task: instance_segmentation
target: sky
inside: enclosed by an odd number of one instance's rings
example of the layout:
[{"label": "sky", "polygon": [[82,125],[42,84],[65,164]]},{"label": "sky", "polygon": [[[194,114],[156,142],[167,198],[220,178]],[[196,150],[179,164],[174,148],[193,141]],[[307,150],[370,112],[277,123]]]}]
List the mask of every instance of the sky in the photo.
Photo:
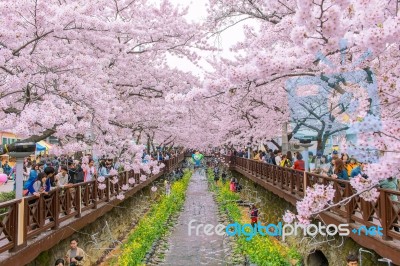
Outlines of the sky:
[{"label": "sky", "polygon": [[[219,52],[214,52],[214,56],[221,56],[227,58],[233,58],[233,54],[229,50],[231,46],[244,39],[243,29],[241,25],[239,25],[229,29],[222,33],[219,39],[214,38],[210,39],[210,44],[214,45],[218,48],[223,50]],[[189,6],[188,14],[187,17],[188,21],[198,22],[206,19],[207,15],[207,7],[210,1],[206,0],[169,0],[178,6],[185,7]],[[188,60],[175,57],[171,56],[168,56],[168,64],[173,67],[176,67],[181,70],[186,71],[192,71],[196,75],[200,76],[201,78],[204,77],[204,71],[212,71],[212,68],[204,59],[200,61],[200,65],[202,69],[197,67]],[[202,56],[205,58],[209,58],[213,55],[209,52],[202,52]]]}]

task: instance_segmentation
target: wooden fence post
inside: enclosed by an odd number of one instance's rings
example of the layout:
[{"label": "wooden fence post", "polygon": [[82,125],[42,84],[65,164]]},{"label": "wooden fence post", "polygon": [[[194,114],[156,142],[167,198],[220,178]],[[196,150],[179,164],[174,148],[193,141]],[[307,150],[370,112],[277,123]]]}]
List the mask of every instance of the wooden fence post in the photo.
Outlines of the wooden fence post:
[{"label": "wooden fence post", "polygon": [[105,194],[106,198],[105,201],[108,202],[110,201],[110,180],[108,176],[105,180],[106,188]]},{"label": "wooden fence post", "polygon": [[97,180],[94,180],[92,184],[93,185],[92,190],[92,195],[93,205],[93,209],[96,209],[97,207],[98,191],[98,184]]},{"label": "wooden fence post", "polygon": [[385,240],[392,240],[392,237],[388,236],[388,232],[390,228],[391,216],[391,211],[388,210],[389,205],[390,207],[390,202],[387,202],[390,200],[386,192],[387,191],[380,191],[379,198],[381,217],[382,229],[382,235],[383,233],[382,239]]},{"label": "wooden fence post", "polygon": [[54,192],[52,200],[52,211],[53,215],[54,225],[52,229],[56,229],[59,228],[59,205],[60,201],[59,198],[60,190],[59,188],[54,191]]},{"label": "wooden fence post", "polygon": [[77,211],[76,218],[80,218],[81,217],[82,209],[82,200],[81,189],[81,185],[80,185],[76,187],[75,188],[76,192],[75,193],[75,199],[76,203],[75,204]]}]

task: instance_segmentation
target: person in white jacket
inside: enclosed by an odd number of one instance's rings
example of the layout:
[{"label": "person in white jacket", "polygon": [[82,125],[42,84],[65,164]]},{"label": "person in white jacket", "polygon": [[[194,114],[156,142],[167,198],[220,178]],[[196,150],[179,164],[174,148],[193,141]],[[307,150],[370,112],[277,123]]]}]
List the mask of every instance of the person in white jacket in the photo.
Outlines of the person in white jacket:
[{"label": "person in white jacket", "polygon": [[56,175],[55,180],[56,178],[57,187],[65,187],[63,186],[68,185],[68,178],[69,178],[68,174],[68,170],[66,166],[61,166],[61,171]]},{"label": "person in white jacket", "polygon": [[280,163],[282,159],[281,155],[282,157],[282,155],[281,151],[277,151],[277,153],[275,157],[275,161],[277,166],[280,166]]}]

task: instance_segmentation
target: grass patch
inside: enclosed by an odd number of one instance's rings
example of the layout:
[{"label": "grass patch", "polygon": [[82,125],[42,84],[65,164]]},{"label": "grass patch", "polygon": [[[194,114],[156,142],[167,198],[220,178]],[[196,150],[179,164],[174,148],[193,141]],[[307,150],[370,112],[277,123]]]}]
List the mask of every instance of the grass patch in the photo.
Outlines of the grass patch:
[{"label": "grass patch", "polygon": [[9,192],[0,192],[0,203],[15,199],[15,191],[11,191]]},{"label": "grass patch", "polygon": [[[15,199],[15,191],[10,191],[12,192],[0,192],[0,203],[6,202],[11,200]],[[7,210],[10,208],[0,208],[0,214],[3,214],[9,211]]]},{"label": "grass patch", "polygon": [[165,234],[168,229],[167,222],[169,217],[176,213],[178,213],[184,204],[186,191],[190,179],[192,175],[192,171],[186,171],[182,179],[173,183],[172,185],[171,194],[169,197],[162,195],[160,201],[152,206],[151,210],[141,219],[133,232],[128,237],[127,243],[123,244],[121,248],[121,255],[118,259],[117,265],[127,265],[131,266],[136,265],[143,265],[143,260],[155,241]]},{"label": "grass patch", "polygon": [[[261,266],[282,266],[301,265],[301,255],[294,249],[283,245],[275,238],[268,236],[262,236],[258,234],[249,241],[246,240],[246,236],[241,235],[237,237],[238,250],[234,251],[245,255],[249,258],[251,262]],[[215,185],[213,170],[208,168],[207,175],[208,180],[211,185],[211,190],[215,192],[218,204],[222,210],[226,211],[231,221],[241,224],[250,224],[250,219],[242,207],[239,207],[236,201],[240,199],[240,194],[231,192],[229,188],[229,183]]]}]

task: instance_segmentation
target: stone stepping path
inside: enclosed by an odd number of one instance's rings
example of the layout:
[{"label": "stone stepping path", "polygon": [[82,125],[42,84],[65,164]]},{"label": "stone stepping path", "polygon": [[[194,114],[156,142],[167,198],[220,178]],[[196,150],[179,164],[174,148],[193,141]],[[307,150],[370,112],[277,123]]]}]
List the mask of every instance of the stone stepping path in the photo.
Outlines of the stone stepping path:
[{"label": "stone stepping path", "polygon": [[207,178],[204,172],[196,172],[194,173],[189,184],[186,195],[186,199],[183,210],[178,218],[177,223],[168,241],[169,250],[165,253],[165,261],[161,265],[228,265],[227,257],[228,249],[224,245],[224,236],[220,236],[216,234],[209,236],[205,234],[202,227],[197,236],[196,229],[192,229],[190,237],[189,234],[189,222],[194,219],[193,226],[200,224],[211,224],[215,226],[219,223],[218,214],[218,208],[213,199],[212,194],[208,190]]}]

